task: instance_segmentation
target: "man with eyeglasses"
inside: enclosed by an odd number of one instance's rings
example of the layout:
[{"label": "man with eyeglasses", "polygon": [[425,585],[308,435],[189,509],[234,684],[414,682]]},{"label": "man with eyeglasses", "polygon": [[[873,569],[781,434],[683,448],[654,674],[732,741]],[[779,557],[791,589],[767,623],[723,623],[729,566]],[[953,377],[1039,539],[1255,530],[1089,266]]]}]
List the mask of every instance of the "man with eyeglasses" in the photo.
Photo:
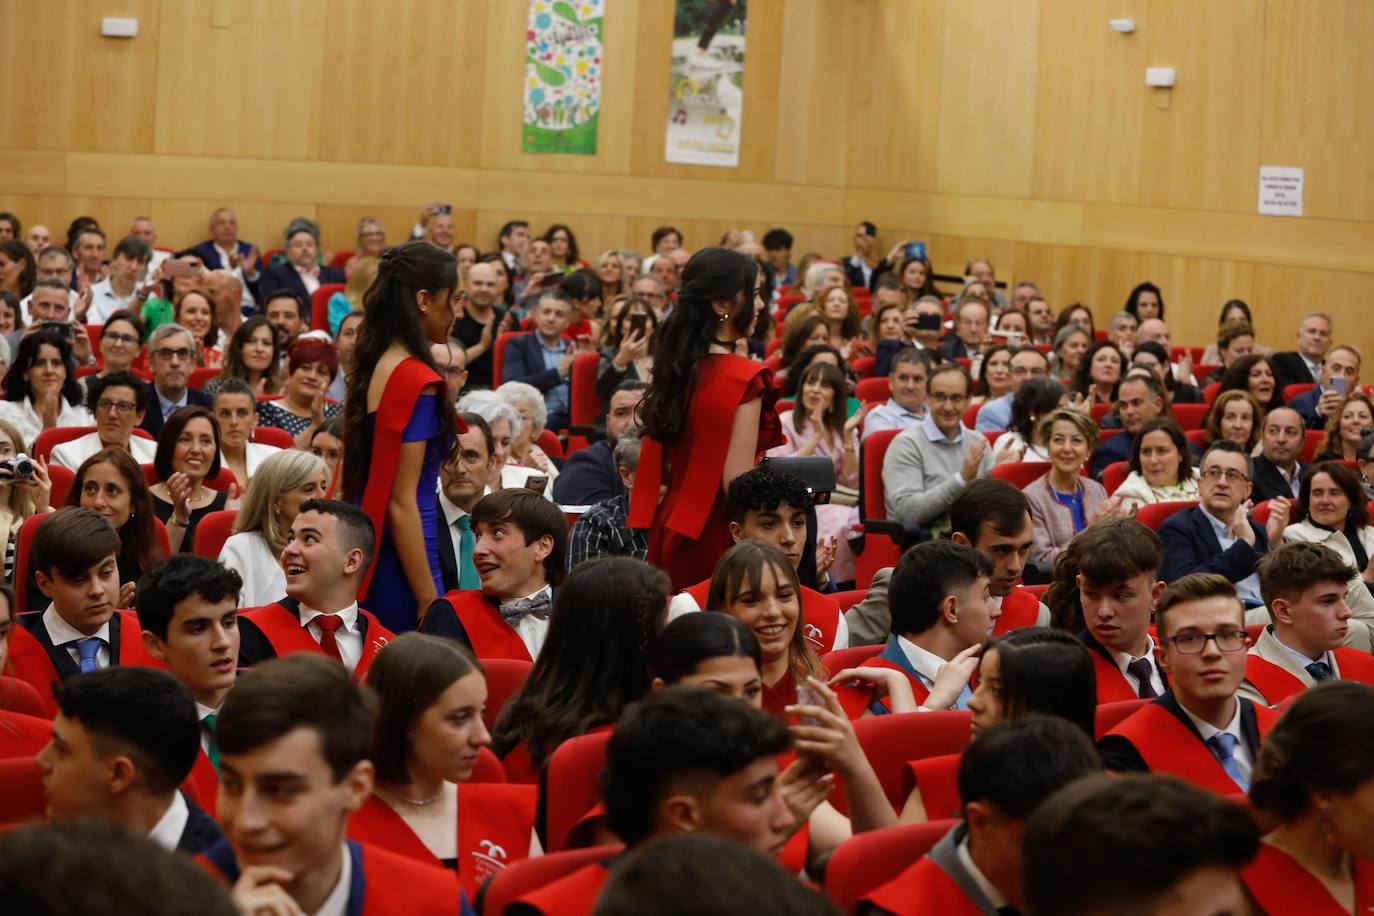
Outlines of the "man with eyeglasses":
[{"label": "man with eyeglasses", "polygon": [[140,464],[152,464],[155,458],[156,441],[134,434],[134,429],[143,421],[150,398],[148,386],[129,372],[125,371],[92,376],[87,386],[87,405],[97,426],[94,432],[55,446],[49,455],[51,463],[75,470],[90,456],[106,448],[117,448],[127,452]]},{"label": "man with eyeglasses", "polygon": [[651,274],[646,274],[637,278],[632,285],[632,293],[633,297],[645,300],[653,308],[656,318],[661,321],[667,314],[669,305],[664,284],[656,277]]},{"label": "man with eyeglasses", "polygon": [[1244,677],[1249,639],[1243,625],[1243,611],[1233,586],[1223,575],[1199,572],[1182,578],[1163,590],[1154,613],[1159,637],[1159,665],[1169,676],[1169,688],[1159,698],[1127,717],[1098,742],[1103,759],[1110,772],[1164,772],[1221,795],[1247,794],[1263,736],[1278,718],[1278,713],[1236,695]]},{"label": "man with eyeglasses", "polygon": [[1169,583],[1193,573],[1216,573],[1234,584],[1239,599],[1248,607],[1260,607],[1264,604],[1255,567],[1271,543],[1279,543],[1289,518],[1291,501],[1280,497],[1270,501],[1268,522],[1262,527],[1249,518],[1251,482],[1253,478],[1253,462],[1240,446],[1227,440],[1220,440],[1212,445],[1202,457],[1199,485],[1199,505],[1173,515],[1160,526],[1159,534],[1163,547],[1162,579]]},{"label": "man with eyeglasses", "polygon": [[181,407],[192,405],[213,409],[213,399],[202,392],[188,387],[190,374],[195,364],[195,345],[190,331],[180,324],[166,323],[158,326],[148,340],[148,362],[154,377],[154,400],[138,425],[156,438],[160,433],[167,417]]},{"label": "man with eyeglasses", "polygon": [[1049,361],[1047,355],[1032,345],[1026,344],[1014,351],[1010,360],[1011,390],[1006,394],[983,404],[976,418],[975,429],[980,432],[1006,430],[1009,424],[1014,396],[1025,382],[1034,378],[1046,378],[1049,374]]},{"label": "man with eyeglasses", "polygon": [[949,530],[949,507],[967,482],[990,473],[993,461],[987,438],[962,425],[962,415],[968,406],[972,383],[969,372],[960,365],[952,362],[940,365],[931,372],[927,384],[927,409],[920,423],[903,431],[892,440],[884,457],[882,472],[886,512],[889,518],[929,528],[937,535]]}]

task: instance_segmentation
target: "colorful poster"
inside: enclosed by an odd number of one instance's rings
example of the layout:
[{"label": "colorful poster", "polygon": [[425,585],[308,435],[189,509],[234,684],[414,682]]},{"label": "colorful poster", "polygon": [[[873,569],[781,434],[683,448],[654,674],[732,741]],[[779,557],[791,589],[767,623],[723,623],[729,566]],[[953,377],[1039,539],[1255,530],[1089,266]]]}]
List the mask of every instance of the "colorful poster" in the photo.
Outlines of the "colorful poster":
[{"label": "colorful poster", "polygon": [[746,9],[747,0],[677,0],[670,74],[670,99],[664,158],[669,162],[730,167],[738,167],[741,130]]},{"label": "colorful poster", "polygon": [[564,153],[590,155],[596,154],[603,67],[603,22],[604,0],[529,0],[523,110],[522,151],[532,153]]}]

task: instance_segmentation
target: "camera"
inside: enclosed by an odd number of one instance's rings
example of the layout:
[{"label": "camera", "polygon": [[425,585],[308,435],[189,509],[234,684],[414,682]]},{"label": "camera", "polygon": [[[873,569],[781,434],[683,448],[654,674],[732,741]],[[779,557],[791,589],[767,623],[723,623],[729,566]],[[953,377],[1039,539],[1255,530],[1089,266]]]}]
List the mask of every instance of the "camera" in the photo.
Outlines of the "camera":
[{"label": "camera", "polygon": [[0,460],[0,468],[9,471],[14,481],[32,481],[35,476],[36,467],[32,459],[21,453],[9,459]]}]

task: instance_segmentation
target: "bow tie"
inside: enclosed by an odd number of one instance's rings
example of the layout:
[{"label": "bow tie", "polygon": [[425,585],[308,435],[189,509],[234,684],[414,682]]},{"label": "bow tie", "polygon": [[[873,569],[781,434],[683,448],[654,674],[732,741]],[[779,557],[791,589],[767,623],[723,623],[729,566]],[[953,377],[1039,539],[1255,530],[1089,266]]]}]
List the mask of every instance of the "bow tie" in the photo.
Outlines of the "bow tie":
[{"label": "bow tie", "polygon": [[551,609],[551,598],[548,590],[541,590],[538,594],[499,605],[499,610],[505,622],[513,626],[525,615],[531,615],[541,619],[547,619]]}]

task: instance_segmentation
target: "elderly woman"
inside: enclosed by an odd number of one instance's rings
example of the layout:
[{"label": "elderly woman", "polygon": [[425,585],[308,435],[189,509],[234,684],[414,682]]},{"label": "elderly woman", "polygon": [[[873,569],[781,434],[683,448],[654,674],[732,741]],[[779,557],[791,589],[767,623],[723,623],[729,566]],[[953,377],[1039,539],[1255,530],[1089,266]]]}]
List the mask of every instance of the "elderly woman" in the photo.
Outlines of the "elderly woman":
[{"label": "elderly woman", "polygon": [[311,433],[325,420],[341,415],[341,405],[326,398],[326,392],[338,367],[337,351],[331,343],[314,336],[302,336],[291,343],[287,352],[287,377],[283,398],[259,404],[259,425],[277,427],[295,436],[297,448],[308,449]]},{"label": "elderly woman", "polygon": [[1184,433],[1171,418],[1158,417],[1145,423],[1136,438],[1129,463],[1130,473],[1114,494],[1128,511],[1159,502],[1198,499],[1198,470],[1192,466],[1192,457]]},{"label": "elderly woman", "polygon": [[475,413],[486,421],[492,433],[494,453],[498,466],[505,467],[509,460],[513,441],[522,434],[524,424],[520,414],[494,391],[478,390],[462,395],[457,404],[458,413]]},{"label": "elderly woman", "polygon": [[[1323,544],[1337,553],[1356,573],[1347,584],[1346,602],[1353,616],[1347,629],[1346,644],[1371,651],[1371,633],[1374,629],[1374,583],[1374,528],[1370,527],[1365,496],[1358,476],[1345,465],[1330,461],[1316,464],[1306,470],[1301,479],[1297,506],[1293,515],[1304,519],[1285,528],[1282,536],[1285,543],[1306,542]],[[1266,618],[1246,622],[1268,622]]]},{"label": "elderly woman", "polygon": [[502,473],[503,486],[522,486],[529,477],[541,475],[547,477],[545,495],[551,497],[553,480],[557,477],[559,470],[537,443],[547,421],[547,408],[542,394],[533,386],[519,382],[507,382],[496,388],[496,394],[520,415],[520,432],[512,439],[508,459]]},{"label": "elderly woman", "polygon": [[[1097,427],[1086,413],[1068,408],[1057,408],[1044,415],[1039,422],[1040,436],[1052,468],[1024,489],[1030,508],[1034,532],[1030,555],[1032,561],[1053,563],[1077,534],[1093,522],[1118,515],[1121,500],[1108,497],[1101,484],[1081,474],[1083,469],[1097,443]],[[1024,384],[1022,390],[1038,380]]]}]

